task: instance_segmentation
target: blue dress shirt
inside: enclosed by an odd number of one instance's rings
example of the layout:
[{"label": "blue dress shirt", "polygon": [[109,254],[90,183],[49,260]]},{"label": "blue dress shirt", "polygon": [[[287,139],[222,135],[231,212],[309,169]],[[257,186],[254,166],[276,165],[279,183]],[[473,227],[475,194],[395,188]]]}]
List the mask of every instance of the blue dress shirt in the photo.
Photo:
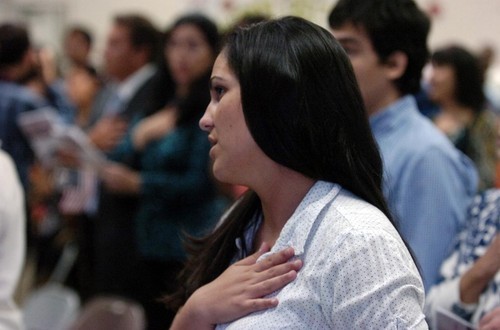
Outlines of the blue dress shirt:
[{"label": "blue dress shirt", "polygon": [[380,149],[384,164],[384,180],[383,184],[384,194],[388,201],[390,210],[399,222],[401,233],[412,249],[421,268],[425,289],[438,282],[441,263],[450,253],[454,239],[465,220],[467,207],[476,191],[478,180],[476,169],[471,161],[454,147],[445,135],[440,132],[431,121],[419,113],[413,96],[405,96],[384,110],[370,117],[372,130]]},{"label": "blue dress shirt", "polygon": [[0,81],[0,139],[2,148],[11,156],[14,161],[22,183],[24,188],[27,189],[28,179],[28,169],[34,159],[34,155],[29,143],[20,129],[17,123],[18,114],[28,111],[43,107],[49,104],[30,90],[20,85],[8,82]]}]

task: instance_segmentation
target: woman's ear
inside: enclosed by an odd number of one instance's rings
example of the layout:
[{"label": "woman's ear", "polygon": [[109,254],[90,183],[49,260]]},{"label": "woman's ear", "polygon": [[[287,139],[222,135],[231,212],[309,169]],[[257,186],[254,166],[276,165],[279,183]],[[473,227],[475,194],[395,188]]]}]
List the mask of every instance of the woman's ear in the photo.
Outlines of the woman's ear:
[{"label": "woman's ear", "polygon": [[406,54],[400,51],[396,51],[389,56],[385,61],[386,72],[389,79],[394,80],[399,79],[404,74],[407,67],[408,62],[408,58]]}]

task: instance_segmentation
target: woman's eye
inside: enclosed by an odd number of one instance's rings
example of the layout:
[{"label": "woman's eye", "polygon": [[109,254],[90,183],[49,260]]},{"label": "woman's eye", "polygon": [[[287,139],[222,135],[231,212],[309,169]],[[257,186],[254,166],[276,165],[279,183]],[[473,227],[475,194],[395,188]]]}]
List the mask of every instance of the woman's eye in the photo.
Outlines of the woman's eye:
[{"label": "woman's eye", "polygon": [[218,86],[214,87],[214,91],[218,98],[219,98],[225,93],[225,89],[222,87],[216,87]]}]

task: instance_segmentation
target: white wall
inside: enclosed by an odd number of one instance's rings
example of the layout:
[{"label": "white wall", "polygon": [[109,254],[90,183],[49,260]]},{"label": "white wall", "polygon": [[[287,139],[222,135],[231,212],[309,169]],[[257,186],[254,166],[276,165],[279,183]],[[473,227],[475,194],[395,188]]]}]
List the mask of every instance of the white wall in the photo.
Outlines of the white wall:
[{"label": "white wall", "polygon": [[[222,26],[228,26],[235,17],[245,11],[255,11],[262,10],[269,11],[276,15],[297,14],[305,17],[323,26],[327,25],[326,19],[329,11],[335,0],[0,0],[0,21],[15,18],[27,20],[32,29],[34,39],[42,44],[47,44],[58,49],[64,27],[70,24],[79,23],[89,26],[93,31],[97,40],[94,57],[98,59],[102,50],[107,30],[112,16],[117,13],[124,12],[137,11],[149,16],[163,30],[179,15],[187,11],[200,10],[216,20]],[[500,64],[500,0],[415,0],[423,9],[440,7],[440,13],[433,18],[433,26],[429,41],[432,48],[451,42],[460,42],[474,51],[487,44],[491,44],[497,52],[495,66]]]},{"label": "white wall", "polygon": [[429,41],[431,47],[441,46],[447,43],[452,42],[461,43],[473,50],[477,50],[490,43],[495,49],[500,58],[500,0],[442,0],[438,1],[422,0],[416,0],[424,9],[434,2],[442,5],[442,13],[433,19],[433,24]]}]

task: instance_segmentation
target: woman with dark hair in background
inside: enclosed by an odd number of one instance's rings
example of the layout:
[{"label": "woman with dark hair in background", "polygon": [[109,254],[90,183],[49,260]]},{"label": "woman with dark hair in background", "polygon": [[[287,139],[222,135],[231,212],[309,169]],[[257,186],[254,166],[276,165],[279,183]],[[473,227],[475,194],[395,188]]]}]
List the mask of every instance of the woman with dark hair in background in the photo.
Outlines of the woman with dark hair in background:
[{"label": "woman with dark hair in background", "polygon": [[211,101],[200,123],[212,145],[213,174],[220,181],[248,186],[250,190],[238,200],[223,218],[214,232],[191,246],[192,257],[183,272],[183,285],[176,294],[166,298],[167,305],[181,307],[174,321],[172,329],[267,329],[272,328],[305,329],[427,328],[423,314],[424,291],[422,281],[411,255],[397,231],[381,191],[382,161],[370,130],[362,99],[348,58],[342,48],[328,31],[301,18],[289,17],[235,30],[214,64],[211,79]]},{"label": "woman with dark hair in background", "polygon": [[434,119],[435,124],[450,138],[457,148],[466,154],[476,165],[479,175],[479,191],[494,187],[495,179],[496,155],[495,149],[496,133],[496,119],[494,113],[486,108],[486,101],[483,89],[483,72],[479,61],[474,55],[464,48],[459,46],[448,46],[435,51],[431,57],[432,69],[430,75],[429,98],[440,106],[440,111]]},{"label": "woman with dark hair in background", "polygon": [[183,234],[198,236],[209,232],[222,212],[224,206],[217,194],[216,188],[209,170],[209,143],[197,124],[210,98],[208,88],[210,69],[218,52],[219,38],[217,27],[213,22],[201,15],[188,15],[178,19],[167,33],[164,52],[167,69],[174,83],[174,94],[165,108],[148,117],[139,119],[129,133],[124,143],[115,150],[112,158],[118,160],[124,155],[134,154],[139,160],[140,170],[136,171],[117,163],[107,166],[101,175],[106,188],[118,193],[140,195],[140,208],[135,218],[137,247],[140,261],[131,277],[131,296],[141,302],[147,311],[148,329],[166,329],[173,317],[156,299],[177,289],[176,277],[185,260],[182,238]]}]

